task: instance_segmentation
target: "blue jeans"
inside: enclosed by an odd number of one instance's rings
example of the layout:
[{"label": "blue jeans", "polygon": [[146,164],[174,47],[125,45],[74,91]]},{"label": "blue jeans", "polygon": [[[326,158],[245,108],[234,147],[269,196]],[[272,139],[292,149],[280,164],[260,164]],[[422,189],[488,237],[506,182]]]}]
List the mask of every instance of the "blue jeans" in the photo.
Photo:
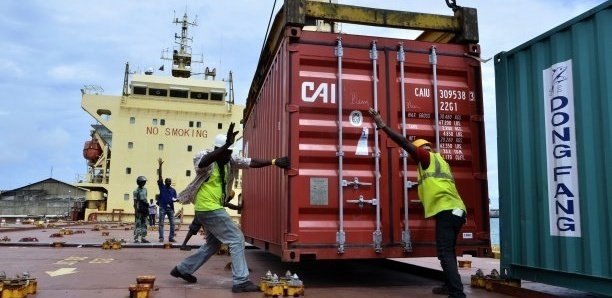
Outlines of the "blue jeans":
[{"label": "blue jeans", "polygon": [[454,297],[461,298],[466,297],[463,291],[463,285],[459,274],[455,248],[456,244],[456,240],[461,228],[466,221],[464,216],[460,217],[453,214],[451,210],[444,210],[435,215],[436,223],[436,237],[437,255],[446,278],[445,283],[449,290],[450,297]]},{"label": "blue jeans", "polygon": [[169,222],[170,228],[170,232],[169,239],[174,239],[175,233],[174,211],[172,208],[165,208],[160,206],[159,211],[158,227],[159,233],[159,239],[162,240],[164,239],[164,224],[165,216],[167,215]]},{"label": "blue jeans", "polygon": [[249,274],[244,252],[245,248],[244,237],[241,231],[231,219],[225,208],[212,211],[196,211],[195,215],[198,221],[206,229],[206,242],[193,254],[182,261],[177,267],[178,271],[184,274],[192,274],[202,266],[210,257],[216,253],[222,244],[228,244],[232,262],[233,285],[237,285],[248,281]]}]

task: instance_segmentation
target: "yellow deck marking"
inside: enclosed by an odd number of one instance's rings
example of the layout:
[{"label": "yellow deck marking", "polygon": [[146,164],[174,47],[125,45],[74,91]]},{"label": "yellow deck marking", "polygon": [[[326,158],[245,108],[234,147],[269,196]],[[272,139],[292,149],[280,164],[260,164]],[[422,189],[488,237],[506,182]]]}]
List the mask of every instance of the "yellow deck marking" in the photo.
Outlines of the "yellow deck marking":
[{"label": "yellow deck marking", "polygon": [[77,273],[77,271],[74,271],[78,268],[61,268],[54,271],[46,271],[47,274],[52,277],[70,274]]},{"label": "yellow deck marking", "polygon": [[89,261],[89,263],[94,264],[101,264],[106,263],[110,263],[115,259],[109,258],[94,258],[93,260]]}]

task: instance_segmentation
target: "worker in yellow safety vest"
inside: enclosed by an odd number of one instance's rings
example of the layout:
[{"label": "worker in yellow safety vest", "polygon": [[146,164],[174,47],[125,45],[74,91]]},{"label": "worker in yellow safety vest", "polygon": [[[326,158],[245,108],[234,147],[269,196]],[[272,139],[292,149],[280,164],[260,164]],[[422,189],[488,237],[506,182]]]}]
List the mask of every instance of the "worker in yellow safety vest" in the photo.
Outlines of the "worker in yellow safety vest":
[{"label": "worker in yellow safety vest", "polygon": [[418,139],[411,143],[402,135],[390,129],[384,122],[378,111],[370,108],[369,112],[375,121],[377,130],[381,129],[396,143],[406,150],[417,163],[418,167],[418,194],[424,208],[425,218],[435,217],[436,223],[436,239],[437,255],[446,278],[445,284],[432,289],[433,294],[449,295],[449,297],[465,297],[461,280],[458,270],[455,248],[457,237],[461,228],[466,223],[466,208],[456,188],[450,166],[439,153],[432,150],[430,142],[422,139]]}]

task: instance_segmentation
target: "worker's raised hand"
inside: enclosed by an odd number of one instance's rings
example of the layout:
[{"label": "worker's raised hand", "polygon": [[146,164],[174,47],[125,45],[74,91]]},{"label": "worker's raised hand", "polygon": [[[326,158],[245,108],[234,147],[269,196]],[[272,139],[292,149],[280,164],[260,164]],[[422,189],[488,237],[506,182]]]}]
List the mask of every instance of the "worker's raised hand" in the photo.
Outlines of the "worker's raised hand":
[{"label": "worker's raised hand", "polygon": [[290,167],[290,159],[286,156],[283,157],[275,159],[274,164],[275,165],[280,168],[287,169]]},{"label": "worker's raised hand", "polygon": [[158,164],[161,166],[163,163],[163,159],[162,158],[158,158]]},{"label": "worker's raised hand", "polygon": [[233,122],[231,122],[228,129],[226,141],[226,146],[228,147],[232,145],[235,141],[235,138],[238,133],[239,133],[238,131],[234,131],[235,123]]},{"label": "worker's raised hand", "polygon": [[375,122],[378,129],[384,128],[386,125],[382,119],[380,113],[372,108],[369,109],[369,113],[373,118],[373,119]]}]

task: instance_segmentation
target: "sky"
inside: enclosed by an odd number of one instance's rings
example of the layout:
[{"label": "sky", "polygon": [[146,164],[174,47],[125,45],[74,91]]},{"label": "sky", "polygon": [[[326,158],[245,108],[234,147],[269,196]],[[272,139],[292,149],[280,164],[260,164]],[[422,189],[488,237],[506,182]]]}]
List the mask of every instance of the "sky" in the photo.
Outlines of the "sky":
[{"label": "sky", "polygon": [[[206,66],[217,68],[218,78],[224,78],[232,70],[237,104],[244,104],[264,39],[274,0],[181,1],[159,0],[1,0],[0,5],[0,190],[10,190],[51,177],[71,184],[86,172],[86,163],[82,156],[83,143],[89,139],[90,126],[95,120],[81,108],[81,87],[88,85],[102,86],[105,95],[120,95],[122,88],[125,63],[129,62],[133,71],[140,71],[165,65],[168,74],[169,62],[160,59],[162,49],[172,48],[174,33],[181,29],[171,22],[175,16],[180,18],[186,10],[191,17],[197,16],[198,26],[190,29],[190,35],[194,37],[193,54],[201,53]],[[456,0],[457,5],[477,8],[482,58],[489,58],[500,52],[510,50],[604,2],[604,0]],[[493,208],[498,207],[497,154],[494,65],[492,61],[482,64],[489,193]],[[452,15],[444,0],[410,0],[360,1],[338,0],[342,4],[417,12]],[[365,35],[413,38],[419,33],[406,30],[343,25],[342,32]],[[279,0],[274,7],[277,12],[283,1]]]}]

